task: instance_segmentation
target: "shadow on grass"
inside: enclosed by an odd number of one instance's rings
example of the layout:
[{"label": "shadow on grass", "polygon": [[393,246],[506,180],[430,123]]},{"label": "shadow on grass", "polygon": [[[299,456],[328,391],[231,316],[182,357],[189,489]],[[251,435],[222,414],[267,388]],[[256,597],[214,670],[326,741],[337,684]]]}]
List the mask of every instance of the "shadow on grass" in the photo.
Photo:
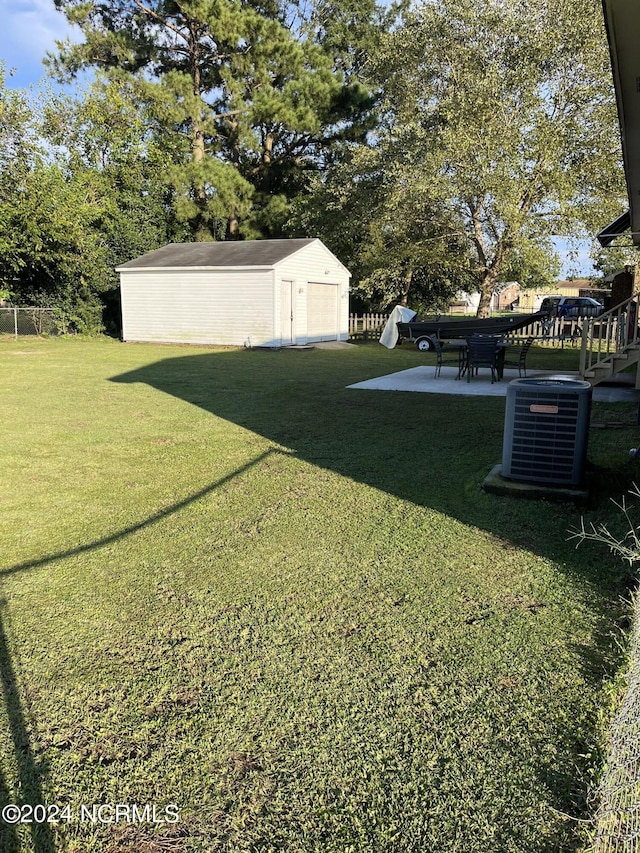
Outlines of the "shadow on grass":
[{"label": "shadow on grass", "polygon": [[[582,660],[586,676],[594,683],[601,681],[612,661],[610,624],[605,602],[619,592],[622,572],[616,576],[615,563],[585,551],[577,552],[566,531],[579,520],[580,512],[574,506],[522,501],[480,494],[480,482],[501,457],[505,399],[349,390],[346,385],[392,370],[389,360],[366,352],[312,352],[227,351],[167,358],[111,379],[119,383],[142,383],[264,437],[278,445],[225,476],[141,521],[98,540],[8,568],[4,575],[30,570],[56,560],[93,551],[157,523],[252,469],[272,453],[291,453],[307,462],[489,532],[496,537],[496,558],[510,543],[552,560],[561,570],[578,576],[598,594],[596,648]],[[16,723],[12,733],[17,756],[23,761],[25,778],[38,779],[15,689],[11,692],[12,671],[4,634],[0,634],[0,650],[7,707]],[[577,802],[582,792],[565,793],[571,782],[568,778],[548,780],[563,802]],[[52,851],[51,838],[41,841],[36,853]],[[35,799],[40,793],[33,781],[29,796]],[[0,786],[0,799],[9,795]]]},{"label": "shadow on grass", "polygon": [[[33,753],[23,709],[20,701],[17,681],[2,618],[2,612],[6,610],[6,602],[0,600],[0,677],[10,736],[17,768],[17,791],[11,794],[6,780],[0,773],[0,816],[7,805],[14,805],[20,808],[25,818],[34,817],[31,808],[40,805],[46,805],[40,781],[41,771]],[[49,826],[46,822],[39,823],[31,821],[29,825],[34,853],[53,853],[55,848]],[[3,815],[0,819],[0,850],[4,853],[18,853],[22,848],[15,825],[6,822]],[[36,821],[43,817],[35,812]]]},{"label": "shadow on grass", "polygon": [[487,531],[497,537],[496,550],[512,544],[555,561],[565,572],[577,574],[601,593],[617,595],[627,577],[620,563],[584,548],[579,553],[567,534],[580,520],[580,511],[574,505],[522,500],[482,494],[479,486],[490,469],[501,460],[505,398],[354,390],[347,385],[396,369],[386,357],[376,357],[369,347],[346,351],[227,351],[171,357],[114,377],[110,381],[128,384],[142,383],[269,439],[278,445],[218,480],[133,525],[83,545],[7,567],[0,574],[4,577],[98,549],[150,526],[202,498],[261,463],[270,453],[290,453],[315,465]]},{"label": "shadow on grass", "polygon": [[[0,853],[18,853],[22,849],[15,826],[2,820],[2,809],[8,805],[17,805],[30,814],[27,806],[46,805],[39,779],[40,772],[33,754],[23,711],[19,697],[19,692],[2,619],[2,608],[6,608],[6,601],[0,601],[0,677],[14,755],[17,763],[20,794],[12,796],[6,781],[0,772]],[[2,572],[3,577],[43,566],[53,561],[86,553],[103,547],[150,526],[175,513],[192,503],[199,500],[259,464],[276,451],[270,449],[226,476],[136,524],[104,538],[68,550],[16,565]],[[30,823],[34,853],[52,853],[55,849],[48,823]]]},{"label": "shadow on grass", "polygon": [[[489,532],[496,537],[496,554],[512,544],[552,560],[565,573],[576,575],[602,598],[616,601],[611,610],[618,614],[617,598],[630,581],[623,565],[612,557],[585,546],[578,551],[568,532],[579,524],[581,511],[572,504],[557,504],[481,494],[480,483],[502,456],[505,398],[354,390],[345,386],[398,368],[369,348],[346,351],[228,351],[168,358],[112,378],[112,382],[145,384],[267,438],[305,461]],[[599,668],[591,661],[584,668],[590,674],[599,669],[598,680],[611,664],[610,612],[601,612],[602,654]]]},{"label": "shadow on grass", "polygon": [[142,383],[269,439],[278,445],[218,480],[138,522],[95,541],[6,567],[0,574],[6,576],[93,551],[143,529],[175,513],[260,464],[273,452],[289,453],[318,466],[484,530],[505,541],[561,563],[566,570],[580,573],[590,582],[611,590],[614,561],[584,560],[567,535],[581,514],[573,505],[514,499],[481,494],[480,484],[492,467],[501,460],[505,398],[354,390],[345,386],[395,369],[386,358],[372,358],[370,352],[238,351],[234,350],[168,358],[112,378],[113,383]]},{"label": "shadow on grass", "polygon": [[33,560],[17,564],[0,571],[0,577],[4,577],[43,566],[55,561],[88,553],[118,541],[127,536],[147,528],[215,491],[226,483],[243,474],[266,459],[276,451],[269,449],[243,466],[183,499],[142,520],[138,523],[122,529],[110,535],[62,552],[55,553]]},{"label": "shadow on grass", "polygon": [[[376,362],[367,352],[230,351],[168,358],[111,379],[120,383],[143,383],[274,441],[305,461],[422,506],[431,508],[492,533],[500,539],[565,564],[567,571],[588,572],[590,581],[610,589],[613,561],[584,559],[584,552],[576,555],[575,542],[568,542],[568,530],[581,516],[575,505],[513,499],[481,494],[480,483],[495,464],[501,461],[505,402],[504,398],[354,390],[345,386],[385,371],[371,371]],[[379,361],[392,373],[390,369],[388,359]],[[598,565],[605,569],[598,577]]]}]

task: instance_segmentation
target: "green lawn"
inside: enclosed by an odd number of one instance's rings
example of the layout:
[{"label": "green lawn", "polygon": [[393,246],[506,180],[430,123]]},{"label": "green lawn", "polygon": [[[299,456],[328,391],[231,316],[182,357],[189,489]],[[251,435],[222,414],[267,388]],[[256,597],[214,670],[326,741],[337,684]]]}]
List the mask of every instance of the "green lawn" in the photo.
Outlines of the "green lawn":
[{"label": "green lawn", "polygon": [[[4,688],[0,720],[0,803],[43,803],[70,807],[60,825],[0,827],[0,850],[87,853],[219,851],[538,853],[583,850],[588,838],[589,819],[615,670],[620,665],[628,610],[624,569],[608,552],[567,541],[582,512],[569,504],[521,501],[482,494],[478,484],[501,457],[504,399],[346,390],[347,384],[429,361],[412,347],[387,351],[375,343],[341,351],[255,351],[121,344],[112,340],[1,340],[2,384],[0,674]],[[624,426],[591,432],[590,459],[596,466],[614,467],[621,489],[631,475],[627,449],[638,443],[634,405],[594,406],[596,419]],[[178,823],[81,822],[80,806],[119,803],[178,808]],[[575,351],[531,350],[532,366],[574,367]],[[588,520],[601,520],[613,512],[605,496],[585,513]]]}]

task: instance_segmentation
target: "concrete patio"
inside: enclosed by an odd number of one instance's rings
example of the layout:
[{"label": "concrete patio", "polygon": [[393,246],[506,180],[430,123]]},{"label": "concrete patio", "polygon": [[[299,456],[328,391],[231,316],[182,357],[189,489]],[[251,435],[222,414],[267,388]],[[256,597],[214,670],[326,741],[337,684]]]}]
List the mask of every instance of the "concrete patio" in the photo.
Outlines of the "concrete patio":
[{"label": "concrete patio", "polygon": [[[506,388],[511,380],[519,378],[517,369],[505,369],[502,381],[491,384],[489,371],[481,369],[480,373],[469,381],[457,379],[458,371],[456,367],[442,367],[440,375],[436,379],[434,366],[419,366],[350,385],[348,388],[358,390],[395,391],[480,396],[506,397]],[[623,384],[594,386],[592,400],[600,402],[640,402],[640,392],[632,386]],[[574,372],[528,371],[528,378],[555,378],[578,379],[578,374]]]}]

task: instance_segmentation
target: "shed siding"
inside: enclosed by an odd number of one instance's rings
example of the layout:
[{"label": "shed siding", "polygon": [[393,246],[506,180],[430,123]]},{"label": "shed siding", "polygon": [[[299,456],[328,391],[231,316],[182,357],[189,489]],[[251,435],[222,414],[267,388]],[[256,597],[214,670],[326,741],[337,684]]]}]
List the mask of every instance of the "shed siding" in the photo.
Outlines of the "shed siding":
[{"label": "shed siding", "polygon": [[315,337],[307,331],[314,326],[314,321],[309,316],[309,283],[333,284],[338,286],[338,304],[339,318],[338,339],[347,341],[349,332],[349,307],[348,303],[349,283],[349,274],[330,251],[319,240],[279,263],[276,268],[277,280],[293,280],[295,305],[294,316],[294,329],[297,343],[303,344]]},{"label": "shed siding", "polygon": [[349,273],[338,260],[318,239],[298,248],[292,245],[292,254],[269,266],[250,266],[234,268],[212,267],[154,268],[142,263],[120,268],[123,327],[123,340],[231,345],[278,346],[312,341],[348,338],[348,313]]},{"label": "shed siding", "polygon": [[123,323],[123,339],[130,341],[181,342],[243,346],[272,346],[278,344],[279,330],[274,331],[273,271],[207,271],[189,272],[153,270],[144,272],[121,271],[121,288]]}]

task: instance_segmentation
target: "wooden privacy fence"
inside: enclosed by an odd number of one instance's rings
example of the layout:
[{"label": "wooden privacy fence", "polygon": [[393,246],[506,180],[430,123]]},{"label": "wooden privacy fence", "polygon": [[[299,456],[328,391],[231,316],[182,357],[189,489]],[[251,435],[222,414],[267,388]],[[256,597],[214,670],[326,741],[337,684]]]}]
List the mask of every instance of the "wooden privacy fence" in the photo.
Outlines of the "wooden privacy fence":
[{"label": "wooden privacy fence", "polygon": [[[582,320],[555,317],[543,320],[538,320],[527,327],[509,332],[509,339],[515,341],[524,340],[530,336],[536,337],[539,343],[546,343],[553,345],[559,342],[561,346],[566,342],[579,342],[582,334]],[[373,340],[378,340],[390,315],[382,313],[370,313],[361,315],[351,314],[349,318],[349,335],[350,339]]]}]

